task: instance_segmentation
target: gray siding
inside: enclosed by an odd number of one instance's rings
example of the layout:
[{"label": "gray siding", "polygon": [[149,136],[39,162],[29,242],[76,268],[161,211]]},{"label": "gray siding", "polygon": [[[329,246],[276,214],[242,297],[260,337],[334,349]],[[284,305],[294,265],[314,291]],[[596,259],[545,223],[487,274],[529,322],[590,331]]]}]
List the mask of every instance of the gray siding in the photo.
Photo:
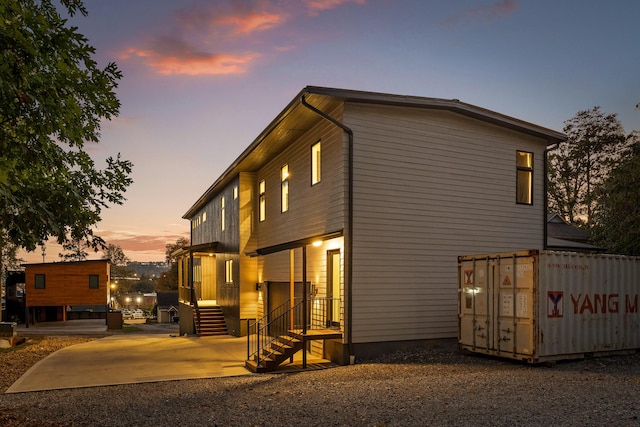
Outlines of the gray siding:
[{"label": "gray siding", "polygon": [[[239,179],[237,178],[222,190],[199,211],[195,217],[191,219],[192,225],[196,218],[201,218],[199,224],[192,228],[192,237],[191,241],[192,245],[214,242],[220,242],[219,250],[222,252],[230,252],[237,253],[239,249],[239,199],[233,199],[233,191],[234,187],[239,187]],[[223,196],[225,200],[225,230],[221,229],[221,199]],[[203,213],[206,213],[206,221],[202,221]]]},{"label": "gray siding", "polygon": [[[265,179],[266,187],[266,220],[260,223],[255,216],[257,247],[264,247],[343,229],[344,224],[345,173],[342,159],[344,154],[343,131],[323,119],[310,131],[291,145],[256,173],[256,183]],[[311,186],[311,146],[318,141],[322,142],[322,174],[321,183]],[[289,211],[281,213],[280,169],[285,163],[289,165],[290,178],[289,187]],[[258,213],[258,199],[256,194],[254,212]],[[280,280],[275,278],[265,278],[265,280]]]},{"label": "gray siding", "polygon": [[[353,339],[355,343],[455,337],[457,333],[457,255],[543,247],[543,155],[545,141],[449,112],[384,106],[346,104],[345,122],[354,132],[353,329]],[[517,205],[515,201],[516,150],[534,152],[534,205]]]}]

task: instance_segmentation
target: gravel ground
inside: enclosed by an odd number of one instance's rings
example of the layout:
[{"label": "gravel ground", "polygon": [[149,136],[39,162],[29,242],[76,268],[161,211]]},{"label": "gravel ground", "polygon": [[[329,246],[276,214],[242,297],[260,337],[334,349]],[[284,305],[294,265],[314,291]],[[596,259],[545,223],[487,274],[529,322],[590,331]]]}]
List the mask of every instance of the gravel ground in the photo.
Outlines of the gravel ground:
[{"label": "gravel ground", "polygon": [[[0,425],[7,426],[192,426],[437,426],[474,426],[481,425],[504,426],[640,426],[640,354],[559,363],[555,367],[531,366],[498,359],[465,354],[457,350],[454,341],[396,353],[355,365],[325,370],[283,374],[261,374],[240,377],[139,384],[0,395]],[[33,363],[58,348],[87,338],[47,338],[16,351],[0,353],[3,380],[0,385],[2,392]]]}]

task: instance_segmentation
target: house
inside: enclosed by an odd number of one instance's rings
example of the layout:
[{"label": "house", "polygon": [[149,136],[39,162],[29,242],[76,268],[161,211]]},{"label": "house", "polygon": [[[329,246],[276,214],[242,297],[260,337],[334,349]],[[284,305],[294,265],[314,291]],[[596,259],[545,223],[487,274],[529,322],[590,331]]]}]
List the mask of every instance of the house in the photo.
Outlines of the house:
[{"label": "house", "polygon": [[581,229],[565,221],[561,216],[556,213],[548,213],[547,218],[547,249],[564,251],[585,252],[602,252],[606,249],[590,244],[591,235],[587,230]]},{"label": "house", "polygon": [[[267,336],[275,337],[285,330],[297,338],[271,351],[250,340],[254,360],[299,344],[326,358],[342,364],[427,340],[457,337],[457,259],[459,255],[544,247],[546,214],[544,168],[547,149],[567,138],[561,133],[456,100],[406,96],[319,87],[305,87],[182,216],[191,223],[191,246],[179,251],[179,299],[180,333],[196,333],[207,309],[220,309],[230,335],[256,335],[259,343]],[[284,319],[278,327],[272,323]]]},{"label": "house", "polygon": [[178,314],[178,292],[161,292],[157,292],[157,319],[158,323],[168,323],[173,322],[173,320]]},{"label": "house", "polygon": [[87,261],[25,264],[25,296],[26,310],[28,314],[27,323],[34,323],[49,321],[63,321],[84,318],[102,318],[106,320],[106,315],[109,301],[110,263],[108,259]]}]

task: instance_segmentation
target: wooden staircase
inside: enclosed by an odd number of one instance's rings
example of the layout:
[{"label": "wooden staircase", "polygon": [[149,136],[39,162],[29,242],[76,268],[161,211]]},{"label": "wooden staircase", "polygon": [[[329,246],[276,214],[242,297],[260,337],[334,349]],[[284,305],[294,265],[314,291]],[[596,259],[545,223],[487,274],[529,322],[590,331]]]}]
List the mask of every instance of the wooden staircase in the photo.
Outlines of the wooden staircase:
[{"label": "wooden staircase", "polygon": [[196,332],[198,336],[206,336],[227,335],[228,333],[226,324],[221,306],[207,306],[198,308],[199,316],[196,316]]},{"label": "wooden staircase", "polygon": [[281,335],[273,341],[267,347],[263,349],[259,360],[257,355],[250,359],[245,361],[245,367],[250,371],[256,373],[270,372],[276,369],[282,363],[286,360],[292,358],[294,354],[303,349],[304,345],[303,337],[298,333],[294,331],[288,331],[286,335]]}]

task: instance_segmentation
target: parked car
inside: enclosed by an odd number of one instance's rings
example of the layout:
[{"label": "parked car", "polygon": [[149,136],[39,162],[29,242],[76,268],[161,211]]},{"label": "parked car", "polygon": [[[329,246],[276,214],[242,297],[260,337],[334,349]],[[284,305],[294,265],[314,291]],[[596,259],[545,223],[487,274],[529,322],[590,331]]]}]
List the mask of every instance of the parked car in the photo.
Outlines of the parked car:
[{"label": "parked car", "polygon": [[145,318],[144,312],[140,309],[137,309],[132,311],[132,315],[134,319],[141,319]]}]

